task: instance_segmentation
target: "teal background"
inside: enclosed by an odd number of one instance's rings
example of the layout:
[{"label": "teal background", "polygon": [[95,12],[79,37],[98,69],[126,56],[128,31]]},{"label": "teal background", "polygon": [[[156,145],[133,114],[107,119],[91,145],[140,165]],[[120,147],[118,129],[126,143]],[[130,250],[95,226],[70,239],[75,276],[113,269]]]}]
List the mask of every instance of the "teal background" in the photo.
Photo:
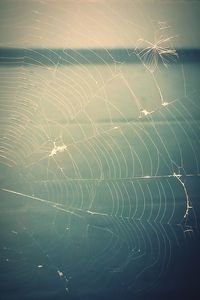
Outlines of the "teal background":
[{"label": "teal background", "polygon": [[[104,2],[98,1],[74,1],[48,2],[1,1],[0,78],[0,266],[0,299],[170,299],[199,299],[199,215],[200,211],[199,202],[199,81],[200,77],[198,15],[200,6],[198,1],[151,1],[147,2],[117,1]],[[175,36],[169,46],[176,49],[179,57],[174,62],[169,55],[169,66],[164,66],[160,57],[153,73],[148,70],[148,62],[137,55],[136,47],[139,38],[144,38],[138,50],[143,50],[154,37],[155,32]]]}]

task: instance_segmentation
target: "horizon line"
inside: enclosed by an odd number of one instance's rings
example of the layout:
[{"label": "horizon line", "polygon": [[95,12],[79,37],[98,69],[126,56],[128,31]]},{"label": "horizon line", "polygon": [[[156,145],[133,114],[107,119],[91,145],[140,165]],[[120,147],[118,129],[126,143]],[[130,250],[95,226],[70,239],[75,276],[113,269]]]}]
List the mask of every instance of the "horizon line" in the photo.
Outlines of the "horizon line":
[{"label": "horizon line", "polygon": [[[140,64],[141,61],[135,51],[135,48],[18,48],[0,47],[0,66],[29,65],[47,65],[47,66],[59,64],[60,65],[98,65],[113,64],[117,63],[130,64]],[[200,62],[200,48],[180,48],[176,50],[178,58],[173,60],[169,63],[189,63]],[[145,51],[145,48],[140,48],[136,51]],[[158,59],[158,63],[162,63],[162,61]]]}]

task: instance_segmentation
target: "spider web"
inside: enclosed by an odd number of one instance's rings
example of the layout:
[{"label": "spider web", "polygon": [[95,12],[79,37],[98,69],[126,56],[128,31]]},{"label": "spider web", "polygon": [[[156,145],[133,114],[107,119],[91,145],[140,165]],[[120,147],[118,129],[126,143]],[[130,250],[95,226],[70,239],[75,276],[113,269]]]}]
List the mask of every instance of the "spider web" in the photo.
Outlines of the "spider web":
[{"label": "spider web", "polygon": [[[5,281],[10,280],[17,267],[19,273],[14,287],[23,286],[31,281],[35,289],[39,282],[42,297],[56,295],[64,290],[66,294],[80,296],[112,290],[118,284],[118,291],[145,292],[157,285],[171,263],[174,251],[181,248],[187,240],[194,238],[198,227],[193,200],[194,195],[193,182],[199,180],[199,116],[198,94],[188,82],[187,66],[183,65],[171,43],[177,38],[169,36],[171,28],[166,22],[152,21],[138,3],[132,4],[132,11],[137,7],[139,17],[135,23],[127,11],[120,12],[113,6],[104,2],[101,6],[89,3],[84,9],[77,0],[73,10],[53,3],[40,2],[23,17],[10,8],[5,12],[14,19],[10,29],[21,30],[28,27],[30,18],[32,23],[28,37],[22,34],[20,39],[9,41],[2,46],[10,47],[14,45],[23,49],[9,56],[3,55],[1,67],[1,115],[0,148],[2,209],[5,236],[1,254]],[[112,37],[124,51],[117,51],[101,44],[98,34]],[[60,50],[50,47],[52,39],[67,46]],[[154,27],[151,40],[146,39],[148,24]],[[135,33],[135,39],[131,40],[125,28]],[[65,18],[58,15],[68,16],[69,22],[65,22]],[[24,292],[29,295],[29,284]],[[69,27],[70,22],[78,25]],[[85,48],[85,40],[90,46]],[[66,26],[69,32],[66,38]],[[159,42],[153,39],[159,37]]]}]

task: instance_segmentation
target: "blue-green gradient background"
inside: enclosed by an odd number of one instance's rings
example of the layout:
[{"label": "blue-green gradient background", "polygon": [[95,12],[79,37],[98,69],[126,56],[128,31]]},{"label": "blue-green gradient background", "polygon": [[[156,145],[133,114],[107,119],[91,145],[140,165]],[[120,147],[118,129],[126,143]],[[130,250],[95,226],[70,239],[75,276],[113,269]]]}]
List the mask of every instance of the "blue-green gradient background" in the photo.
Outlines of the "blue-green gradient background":
[{"label": "blue-green gradient background", "polygon": [[[199,221],[200,211],[199,200],[200,166],[199,147],[200,79],[199,20],[200,5],[198,1],[141,1],[109,1],[74,1],[48,2],[1,1],[0,78],[0,300],[31,299],[68,299],[72,300],[93,299],[131,299],[136,300],[153,299],[199,299],[200,261]],[[138,38],[144,38],[140,50],[145,49],[146,41],[152,41],[155,32],[172,35],[172,47],[177,50],[178,59],[171,61],[170,54],[167,68],[160,58],[153,74],[147,68],[148,63],[138,55],[136,49]]]}]

